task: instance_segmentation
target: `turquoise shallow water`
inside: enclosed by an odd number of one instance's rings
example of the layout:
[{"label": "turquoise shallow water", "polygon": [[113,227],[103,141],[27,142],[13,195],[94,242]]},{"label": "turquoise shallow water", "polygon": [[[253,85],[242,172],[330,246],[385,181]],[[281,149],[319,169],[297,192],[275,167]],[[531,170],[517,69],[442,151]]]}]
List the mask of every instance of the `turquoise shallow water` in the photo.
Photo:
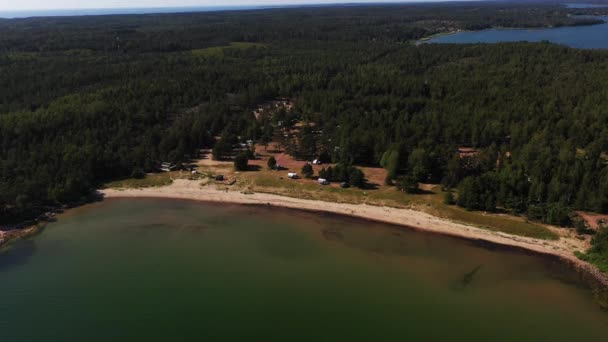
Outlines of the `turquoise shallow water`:
[{"label": "turquoise shallow water", "polygon": [[603,340],[608,333],[608,314],[599,309],[588,290],[578,282],[576,275],[552,259],[480,246],[461,240],[420,233],[386,225],[339,217],[260,207],[222,206],[180,201],[146,199],[142,200],[112,200],[80,208],[63,215],[35,238],[19,242],[0,255],[0,329],[3,341],[125,341],[393,341],[416,340],[570,341]]}]

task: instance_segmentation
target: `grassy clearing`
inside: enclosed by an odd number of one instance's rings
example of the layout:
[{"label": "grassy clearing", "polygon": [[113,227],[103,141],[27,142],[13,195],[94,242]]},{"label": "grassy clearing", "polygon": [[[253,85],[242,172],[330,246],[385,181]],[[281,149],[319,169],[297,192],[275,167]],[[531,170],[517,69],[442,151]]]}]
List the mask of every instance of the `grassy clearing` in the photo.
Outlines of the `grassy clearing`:
[{"label": "grassy clearing", "polygon": [[[527,221],[521,217],[468,211],[459,207],[443,204],[443,193],[438,186],[423,194],[413,195],[398,191],[393,187],[381,186],[377,189],[341,188],[334,184],[330,186],[321,186],[314,181],[305,179],[293,180],[288,178],[285,172],[280,172],[263,169],[259,171],[241,172],[235,172],[229,163],[210,166],[199,166],[201,184],[212,184],[207,177],[211,175],[220,174],[230,177],[236,177],[237,183],[230,188],[235,191],[256,192],[274,194],[291,197],[339,203],[364,204],[402,208],[409,208],[423,211],[439,217],[475,226],[484,229],[503,232],[515,235],[552,240],[558,239],[558,235],[547,227]],[[177,171],[169,173],[152,174],[143,179],[127,179],[106,184],[105,188],[139,188],[165,186],[171,184],[174,179],[190,179],[190,173]]]},{"label": "grassy clearing", "polygon": [[454,206],[450,206],[443,203],[443,193],[438,186],[433,188],[431,192],[418,195],[407,194],[399,191],[392,187],[382,187],[372,190],[364,190],[356,188],[343,189],[335,186],[321,186],[312,181],[304,180],[291,180],[277,172],[264,170],[259,172],[244,173],[238,176],[242,180],[241,185],[251,191],[269,193],[293,197],[342,203],[365,204],[401,208],[410,208],[420,210],[440,217],[494,231],[499,231],[515,235],[552,240],[558,239],[558,235],[546,227],[541,225],[529,222],[520,217],[479,212],[473,212]]},{"label": "grassy clearing", "polygon": [[167,172],[169,173],[148,174],[145,178],[141,179],[137,179],[133,178],[115,181],[108,183],[104,184],[104,188],[125,189],[136,188],[140,188],[157,187],[170,185],[173,181],[173,179],[184,178],[180,172]]},{"label": "grassy clearing", "polygon": [[238,50],[242,50],[254,47],[262,48],[266,45],[258,43],[238,42],[232,42],[226,46],[221,46],[192,50],[192,54],[198,57],[209,57],[213,56],[218,57],[223,57],[226,50],[232,50],[230,49]]}]

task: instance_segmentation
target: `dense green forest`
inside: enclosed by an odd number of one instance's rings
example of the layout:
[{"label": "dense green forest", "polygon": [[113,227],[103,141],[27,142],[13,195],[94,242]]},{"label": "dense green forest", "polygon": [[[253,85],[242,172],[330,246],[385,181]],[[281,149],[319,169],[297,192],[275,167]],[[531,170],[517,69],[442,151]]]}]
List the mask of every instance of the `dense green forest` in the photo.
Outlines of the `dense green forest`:
[{"label": "dense green forest", "polygon": [[[472,210],[506,210],[527,215],[532,219],[560,225],[569,225],[569,213],[576,209],[608,213],[608,52],[577,50],[551,44],[441,45],[412,44],[419,38],[456,29],[577,25],[593,23],[567,15],[586,11],[536,3],[493,3],[314,7],[233,12],[0,20],[0,223],[16,222],[59,204],[82,202],[102,182],[153,171],[159,161],[186,162],[202,147],[212,148],[218,135],[221,143],[250,139],[263,144],[297,121],[315,123],[315,130],[302,130],[298,146],[289,152],[303,159],[321,156],[346,165],[381,165],[390,170],[386,182],[405,188],[416,182],[441,182],[445,188],[459,189],[458,204]],[[258,103],[278,97],[295,99],[295,111],[256,121],[251,112]],[[475,156],[464,158],[457,153],[462,146],[476,151]]]}]

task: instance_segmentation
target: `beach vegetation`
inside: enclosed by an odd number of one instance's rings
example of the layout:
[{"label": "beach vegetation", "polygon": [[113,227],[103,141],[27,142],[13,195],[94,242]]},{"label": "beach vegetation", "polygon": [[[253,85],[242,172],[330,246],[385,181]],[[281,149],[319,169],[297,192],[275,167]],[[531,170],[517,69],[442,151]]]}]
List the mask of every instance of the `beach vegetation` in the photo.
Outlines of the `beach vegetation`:
[{"label": "beach vegetation", "polygon": [[310,178],[313,176],[314,172],[312,165],[309,163],[305,163],[302,168],[301,171],[301,172],[306,178]]},{"label": "beach vegetation", "polygon": [[597,266],[603,273],[608,273],[608,227],[603,227],[592,237],[591,248],[585,253],[578,253],[577,256],[581,259],[585,261],[589,262]]},{"label": "beach vegetation", "polygon": [[270,156],[267,161],[267,165],[269,169],[274,170],[276,168],[277,162],[274,156]]},{"label": "beach vegetation", "polygon": [[246,153],[239,153],[234,159],[234,169],[238,171],[247,171],[248,169],[248,165],[249,159]]}]

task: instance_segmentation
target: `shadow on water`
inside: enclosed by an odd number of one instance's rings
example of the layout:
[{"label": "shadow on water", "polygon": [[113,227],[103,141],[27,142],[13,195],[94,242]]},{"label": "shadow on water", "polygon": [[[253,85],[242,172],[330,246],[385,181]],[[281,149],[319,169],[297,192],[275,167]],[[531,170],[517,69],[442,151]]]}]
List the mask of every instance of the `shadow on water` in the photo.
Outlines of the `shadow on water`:
[{"label": "shadow on water", "polygon": [[484,265],[478,265],[478,266],[473,269],[473,270],[469,272],[464,275],[462,281],[462,285],[465,287],[472,283],[474,277],[482,267]]},{"label": "shadow on water", "polygon": [[34,241],[29,239],[20,241],[14,244],[4,251],[0,252],[0,272],[8,271],[13,268],[22,266],[27,264],[36,251],[36,246]]},{"label": "shadow on water", "polygon": [[470,271],[464,274],[460,280],[458,282],[453,288],[455,290],[464,290],[471,285],[474,280],[481,269],[482,269],[483,265],[480,264]]}]

